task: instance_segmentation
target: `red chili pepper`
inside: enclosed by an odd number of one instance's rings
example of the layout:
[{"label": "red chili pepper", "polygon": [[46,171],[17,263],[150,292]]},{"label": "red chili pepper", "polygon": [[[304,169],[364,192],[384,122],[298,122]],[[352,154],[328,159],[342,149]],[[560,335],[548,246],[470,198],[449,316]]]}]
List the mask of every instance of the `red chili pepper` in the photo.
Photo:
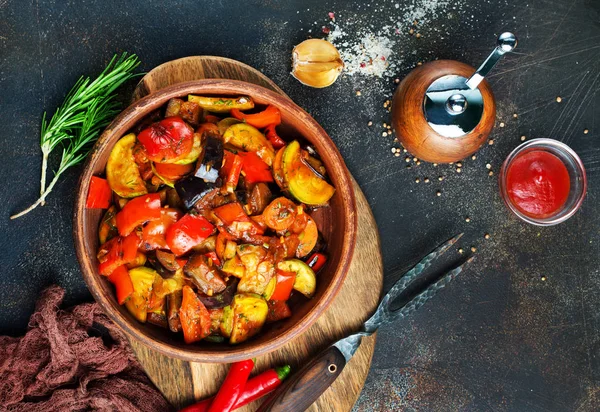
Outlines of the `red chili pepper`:
[{"label": "red chili pepper", "polygon": [[221,262],[215,251],[212,251],[205,254],[208,258],[212,259],[213,263],[218,266],[221,266]]},{"label": "red chili pepper", "polygon": [[199,215],[186,214],[186,215],[167,229],[166,234],[166,242],[172,252],[177,256],[183,255],[193,247],[199,244],[213,233],[214,227],[207,219]]},{"label": "red chili pepper", "polygon": [[275,124],[269,124],[265,129],[266,138],[267,138],[272,145],[276,150],[281,148],[285,146],[286,144],[285,142],[277,133]]},{"label": "red chili pepper", "polygon": [[101,246],[98,256],[100,262],[99,269],[101,275],[109,276],[119,267],[132,262],[136,259],[140,240],[136,233],[132,233],[125,237],[120,236],[112,239]]},{"label": "red chili pepper", "polygon": [[[232,409],[233,410],[240,408],[262,397],[276,389],[289,374],[291,369],[289,365],[275,368],[266,371],[248,380],[243,390]],[[211,397],[180,410],[180,412],[206,412],[209,408],[214,398],[215,397]]]},{"label": "red chili pepper", "polygon": [[276,269],[277,283],[274,291],[269,300],[280,300],[284,301],[288,299],[290,295],[293,288],[294,283],[296,276],[296,272],[290,272]]},{"label": "red chili pepper", "polygon": [[148,159],[159,163],[183,157],[187,155],[192,150],[193,144],[193,129],[181,118],[177,116],[173,116],[164,119],[159,122],[153,124],[139,133],[137,138],[144,148],[147,154]]},{"label": "red chili pepper", "polygon": [[269,105],[264,111],[257,113],[253,114],[249,114],[243,113],[235,108],[230,111],[231,116],[239,120],[243,120],[250,125],[255,127],[259,129],[265,128],[271,124],[277,125],[281,123],[281,115],[279,109],[272,105]]},{"label": "red chili pepper", "polygon": [[160,195],[157,193],[153,193],[137,197],[130,200],[116,216],[116,222],[119,233],[122,236],[127,236],[138,226],[146,222],[161,218],[161,204]]},{"label": "red chili pepper", "polygon": [[325,264],[327,260],[327,258],[324,254],[320,253],[313,253],[309,258],[307,261],[308,266],[312,268],[314,272],[318,272]]},{"label": "red chili pepper", "polygon": [[96,176],[92,176],[90,182],[88,194],[86,201],[86,208],[93,208],[106,209],[110,206],[112,199],[112,190],[106,179],[101,178]]},{"label": "red chili pepper", "polygon": [[242,167],[242,171],[247,183],[274,182],[270,167],[254,152],[240,152],[237,154],[243,158]]},{"label": "red chili pepper", "polygon": [[117,267],[108,278],[108,279],[115,287],[118,304],[123,304],[126,300],[134,291],[132,282],[127,269],[125,265]]},{"label": "red chili pepper", "polygon": [[254,365],[254,361],[251,359],[244,361],[233,363],[219,391],[215,397],[208,410],[208,412],[227,412],[231,411],[240,395],[242,394]]},{"label": "red chili pepper", "polygon": [[232,193],[237,186],[242,168],[243,161],[241,157],[229,151],[225,150],[224,153],[225,161],[223,165],[220,170],[221,172],[221,176],[225,181],[225,187],[228,192]]}]

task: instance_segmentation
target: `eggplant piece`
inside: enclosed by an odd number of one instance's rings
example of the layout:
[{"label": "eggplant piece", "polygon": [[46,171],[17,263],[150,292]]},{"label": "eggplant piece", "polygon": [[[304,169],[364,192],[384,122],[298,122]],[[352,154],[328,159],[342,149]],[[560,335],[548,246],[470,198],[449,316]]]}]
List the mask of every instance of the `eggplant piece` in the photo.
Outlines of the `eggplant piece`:
[{"label": "eggplant piece", "polygon": [[271,200],[272,194],[267,184],[265,183],[257,183],[253,188],[248,198],[247,202],[250,208],[251,212],[250,214],[253,215],[262,213],[264,209],[268,206]]},{"label": "eggplant piece", "polygon": [[205,336],[204,340],[209,342],[216,343],[221,343],[225,341],[225,338],[221,336],[217,335],[210,335],[206,337]]},{"label": "eggplant piece", "polygon": [[198,126],[200,118],[203,113],[202,109],[197,103],[191,102],[182,102],[180,106],[179,114],[182,118],[184,120],[194,126]]},{"label": "eggplant piece", "polygon": [[219,171],[222,165],[224,153],[223,142],[219,139],[209,135],[205,138],[204,147],[204,155],[201,161],[199,161],[195,174],[195,176],[213,184],[219,177]]},{"label": "eggplant piece", "polygon": [[175,255],[172,253],[161,250],[156,250],[156,256],[158,260],[164,268],[171,272],[174,272],[180,268],[179,264],[177,263]]},{"label": "eggplant piece", "polygon": [[189,176],[175,183],[175,188],[182,202],[187,209],[191,209],[196,203],[213,190],[219,187],[221,185],[214,182],[208,182],[200,178],[193,176]]},{"label": "eggplant piece", "polygon": [[168,270],[160,261],[157,256],[156,251],[149,251],[146,255],[147,261],[158,274],[164,279],[168,279],[174,276],[176,272]]},{"label": "eggplant piece", "polygon": [[155,312],[150,312],[147,316],[147,322],[154,325],[167,329],[168,328],[168,324],[166,316],[164,312],[159,313]]},{"label": "eggplant piece", "polygon": [[246,204],[248,200],[248,191],[246,190],[236,190],[234,193],[238,201],[243,204]]},{"label": "eggplant piece", "polygon": [[182,328],[181,322],[179,318],[179,311],[181,307],[182,301],[182,290],[178,290],[166,296],[167,308],[167,320],[169,329],[173,332],[181,332]]},{"label": "eggplant piece", "polygon": [[197,293],[200,300],[205,306],[208,309],[220,309],[230,305],[236,292],[239,281],[239,279],[235,277],[231,277],[231,279],[223,292],[212,296],[209,296],[202,293]]},{"label": "eggplant piece", "polygon": [[221,292],[226,289],[226,284],[218,268],[206,256],[199,254],[195,254],[190,257],[183,269],[185,273],[198,288],[199,290],[208,295],[213,295]]},{"label": "eggplant piece", "polygon": [[182,99],[177,98],[173,98],[171,99],[170,99],[167,105],[165,113],[165,117],[179,116],[180,115],[181,107],[184,102]]}]

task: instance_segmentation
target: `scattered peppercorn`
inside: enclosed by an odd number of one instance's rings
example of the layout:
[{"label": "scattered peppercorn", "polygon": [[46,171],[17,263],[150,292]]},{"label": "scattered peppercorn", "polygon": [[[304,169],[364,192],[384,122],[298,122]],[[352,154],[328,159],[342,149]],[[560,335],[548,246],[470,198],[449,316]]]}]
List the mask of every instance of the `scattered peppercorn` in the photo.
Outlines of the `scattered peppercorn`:
[{"label": "scattered peppercorn", "polygon": [[558,103],[562,102],[562,99],[559,95],[557,98],[556,96],[556,100]]},{"label": "scattered peppercorn", "polygon": [[474,154],[471,158],[472,160],[476,160],[476,156]]},{"label": "scattered peppercorn", "polygon": [[419,34],[418,32],[416,35],[416,38],[420,38],[421,36],[420,32]]},{"label": "scattered peppercorn", "polygon": [[443,181],[444,179],[444,177],[443,176],[439,176],[438,179],[439,181]]},{"label": "scattered peppercorn", "polygon": [[373,124],[372,120],[371,122],[370,120],[367,124],[368,126],[372,126]]},{"label": "scattered peppercorn", "polygon": [[409,34],[412,35],[414,34],[414,29],[412,28],[409,29]]},{"label": "scattered peppercorn", "polygon": [[488,175],[491,176],[495,175],[494,174],[494,172],[493,171],[489,171]]},{"label": "scattered peppercorn", "polygon": [[518,114],[516,113],[514,113],[513,116],[513,118],[518,118]]},{"label": "scattered peppercorn", "polygon": [[520,140],[523,141],[527,140],[526,139],[526,136],[524,135],[522,136],[521,136]]},{"label": "scattered peppercorn", "polygon": [[462,162],[458,162],[456,163],[457,167],[460,167],[458,168],[462,167]]},{"label": "scattered peppercorn", "polygon": [[428,178],[424,178],[424,183],[429,183],[430,181],[430,179]]},{"label": "scattered peppercorn", "polygon": [[491,167],[491,164],[488,163],[487,162],[486,167],[488,170],[491,169],[492,165]]},{"label": "scattered peppercorn", "polygon": [[471,220],[470,217],[466,217],[465,220],[468,224]]},{"label": "scattered peppercorn", "polygon": [[397,77],[394,81],[394,83],[398,84],[400,81]]},{"label": "scattered peppercorn", "polygon": [[396,157],[399,157],[400,156],[400,152],[398,150],[395,154]]},{"label": "scattered peppercorn", "polygon": [[488,142],[489,145],[493,145],[494,144],[494,140],[492,139],[491,138]]},{"label": "scattered peppercorn", "polygon": [[382,136],[385,137],[389,136],[388,135],[388,133],[386,132],[382,132]]},{"label": "scattered peppercorn", "polygon": [[457,167],[456,170],[457,173],[461,173],[462,169],[459,167]]},{"label": "scattered peppercorn", "polygon": [[503,122],[502,121],[499,125],[499,127],[503,128],[504,126],[505,128],[505,123]]},{"label": "scattered peppercorn", "polygon": [[475,247],[471,247],[471,252],[475,253],[477,250]]},{"label": "scattered peppercorn", "polygon": [[416,165],[420,165],[421,163],[421,162],[417,160]]},{"label": "scattered peppercorn", "polygon": [[458,249],[459,254],[463,254],[464,252],[465,251],[461,248]]},{"label": "scattered peppercorn", "polygon": [[437,163],[433,163],[433,166],[436,167],[439,165]]},{"label": "scattered peppercorn", "polygon": [[441,196],[442,192],[441,194],[441,191],[438,190],[436,193],[436,194],[438,197]]},{"label": "scattered peppercorn", "polygon": [[417,177],[415,180],[415,183],[419,183],[420,181],[419,177],[418,179]]},{"label": "scattered peppercorn", "polygon": [[393,153],[397,153],[396,152],[397,149],[396,148],[391,148],[391,152]]},{"label": "scattered peppercorn", "polygon": [[588,129],[584,129],[583,133],[586,134],[590,133],[589,132],[589,130]]},{"label": "scattered peppercorn", "polygon": [[361,96],[361,94],[362,94],[360,90],[357,90],[356,92],[356,96]]},{"label": "scattered peppercorn", "polygon": [[541,281],[545,281],[544,282],[547,280],[546,276],[542,275],[541,277]]},{"label": "scattered peppercorn", "polygon": [[490,239],[491,235],[490,237],[490,234],[486,233],[484,236],[484,237],[486,240]]}]

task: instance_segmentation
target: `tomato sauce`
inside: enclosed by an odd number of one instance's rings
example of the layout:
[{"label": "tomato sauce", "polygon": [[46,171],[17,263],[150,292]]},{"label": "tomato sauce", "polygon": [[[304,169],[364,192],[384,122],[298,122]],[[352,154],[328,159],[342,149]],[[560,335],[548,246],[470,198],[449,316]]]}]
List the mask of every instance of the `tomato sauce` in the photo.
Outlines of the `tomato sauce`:
[{"label": "tomato sauce", "polygon": [[567,200],[570,190],[570,180],[568,170],[562,161],[554,154],[541,150],[535,150],[517,156],[510,164],[507,173],[506,184],[509,199],[520,212],[530,217],[537,218],[546,218],[552,216],[561,210]]}]

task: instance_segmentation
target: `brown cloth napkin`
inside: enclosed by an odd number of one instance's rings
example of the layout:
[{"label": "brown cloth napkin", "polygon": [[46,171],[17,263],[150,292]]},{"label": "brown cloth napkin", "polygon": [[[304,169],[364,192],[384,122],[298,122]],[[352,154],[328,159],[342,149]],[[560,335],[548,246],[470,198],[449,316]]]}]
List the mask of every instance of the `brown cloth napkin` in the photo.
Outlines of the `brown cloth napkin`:
[{"label": "brown cloth napkin", "polygon": [[21,337],[0,336],[0,411],[52,412],[73,411],[169,411],[173,409],[150,381],[135,358],[127,340],[121,331],[113,324],[96,303],[86,303],[67,310],[58,309],[64,297],[64,290],[57,286],[51,286],[43,292],[30,319],[28,331]]}]

